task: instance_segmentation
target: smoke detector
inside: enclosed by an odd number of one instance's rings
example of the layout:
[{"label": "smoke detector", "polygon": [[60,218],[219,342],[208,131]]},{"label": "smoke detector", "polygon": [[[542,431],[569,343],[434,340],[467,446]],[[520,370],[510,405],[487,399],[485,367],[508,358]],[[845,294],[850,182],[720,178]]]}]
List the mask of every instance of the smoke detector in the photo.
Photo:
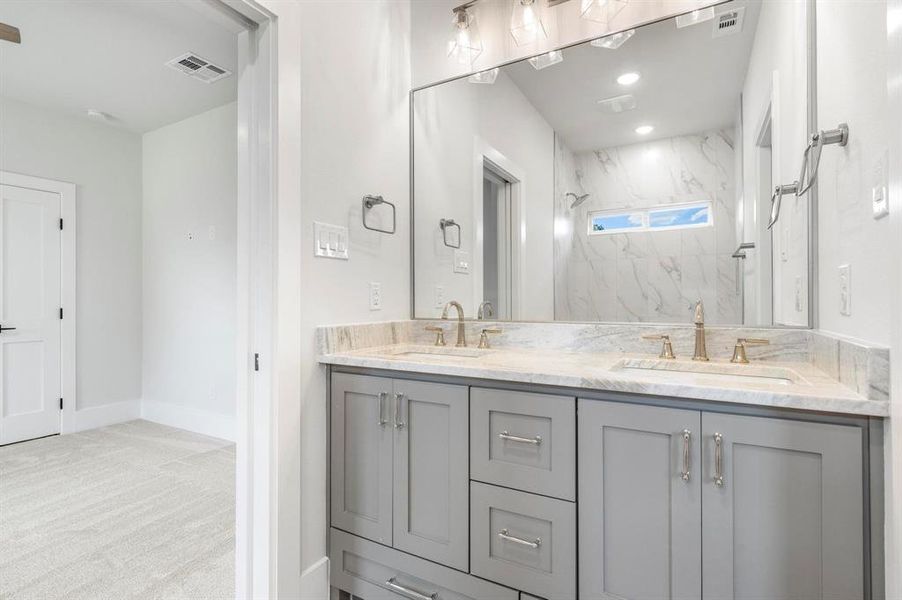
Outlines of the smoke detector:
[{"label": "smoke detector", "polygon": [[196,54],[192,53],[186,53],[167,62],[166,65],[188,76],[208,84],[230,76],[232,73],[228,70],[200,57]]},{"label": "smoke detector", "polygon": [[713,22],[713,38],[723,37],[741,32],[744,18],[745,6],[734,9],[717,14]]}]

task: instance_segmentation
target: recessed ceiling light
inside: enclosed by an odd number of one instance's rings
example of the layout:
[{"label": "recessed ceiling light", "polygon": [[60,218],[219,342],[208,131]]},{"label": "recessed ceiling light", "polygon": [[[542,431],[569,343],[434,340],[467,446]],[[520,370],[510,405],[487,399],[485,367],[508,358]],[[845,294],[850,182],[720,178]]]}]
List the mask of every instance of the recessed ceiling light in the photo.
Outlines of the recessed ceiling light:
[{"label": "recessed ceiling light", "polygon": [[634,84],[641,78],[640,74],[635,72],[629,72],[621,75],[616,79],[617,83],[623,86],[629,86]]},{"label": "recessed ceiling light", "polygon": [[646,135],[650,133],[654,130],[654,127],[650,125],[643,125],[636,128],[635,132],[640,135]]}]

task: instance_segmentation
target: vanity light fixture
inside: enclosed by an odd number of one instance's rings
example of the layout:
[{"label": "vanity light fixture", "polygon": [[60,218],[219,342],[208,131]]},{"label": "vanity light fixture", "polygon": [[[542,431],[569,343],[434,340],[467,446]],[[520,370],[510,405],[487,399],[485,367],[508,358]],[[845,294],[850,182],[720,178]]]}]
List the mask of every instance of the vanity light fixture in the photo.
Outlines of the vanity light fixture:
[{"label": "vanity light fixture", "polygon": [[647,135],[651,133],[654,129],[654,127],[650,125],[643,125],[636,127],[635,132],[640,135]]},{"label": "vanity light fixture", "polygon": [[563,61],[563,54],[561,50],[556,50],[528,59],[530,64],[537,70],[540,70]]},{"label": "vanity light fixture", "polygon": [[468,77],[468,81],[471,83],[480,84],[494,84],[499,73],[500,69],[499,68],[496,68],[476,73]]},{"label": "vanity light fixture", "polygon": [[675,20],[677,28],[682,28],[690,26],[713,19],[715,15],[713,6],[701,9],[677,16]]},{"label": "vanity light fixture", "polygon": [[467,68],[471,68],[473,63],[483,50],[483,46],[477,23],[475,14],[469,10],[474,2],[470,2],[454,9],[452,23],[452,37],[448,44],[448,56],[454,59],[459,64]]},{"label": "vanity light fixture", "polygon": [[627,4],[629,0],[581,0],[580,14],[583,19],[607,24],[619,14]]},{"label": "vanity light fixture", "polygon": [[630,86],[638,82],[641,77],[640,73],[634,72],[628,72],[624,73],[617,77],[616,82],[622,86]]},{"label": "vanity light fixture", "polygon": [[597,47],[614,50],[618,49],[621,46],[635,34],[635,29],[631,29],[626,31],[620,32],[590,41],[590,45]]},{"label": "vanity light fixture", "polygon": [[543,39],[547,36],[544,25],[537,9],[536,0],[513,0],[514,4],[510,24],[510,30],[515,42],[517,46],[521,46],[531,44]]}]

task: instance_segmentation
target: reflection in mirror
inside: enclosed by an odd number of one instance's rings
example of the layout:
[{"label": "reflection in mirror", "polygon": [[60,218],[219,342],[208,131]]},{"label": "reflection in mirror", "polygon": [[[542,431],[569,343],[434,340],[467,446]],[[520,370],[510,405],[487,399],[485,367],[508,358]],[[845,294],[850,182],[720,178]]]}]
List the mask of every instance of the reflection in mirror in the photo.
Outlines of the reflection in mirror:
[{"label": "reflection in mirror", "polygon": [[[444,303],[454,298],[464,305],[467,315],[509,320],[689,323],[695,301],[703,300],[709,324],[808,326],[808,197],[784,196],[779,222],[768,231],[773,187],[794,180],[807,134],[806,30],[804,4],[737,1],[717,6],[712,19],[701,22],[672,19],[562,50],[553,60],[522,62],[419,90],[413,93],[414,294],[416,318],[437,317]],[[451,218],[459,225],[459,249],[446,244],[441,223]]]}]

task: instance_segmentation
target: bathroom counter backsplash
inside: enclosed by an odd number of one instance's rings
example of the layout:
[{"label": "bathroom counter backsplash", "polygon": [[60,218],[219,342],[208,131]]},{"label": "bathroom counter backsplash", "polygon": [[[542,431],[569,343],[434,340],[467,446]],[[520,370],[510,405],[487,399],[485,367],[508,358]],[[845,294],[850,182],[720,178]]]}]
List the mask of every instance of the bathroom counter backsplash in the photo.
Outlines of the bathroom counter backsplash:
[{"label": "bathroom counter backsplash", "polygon": [[[889,403],[889,350],[815,330],[795,329],[771,329],[711,326],[706,329],[707,352],[711,359],[725,361],[731,357],[737,338],[764,338],[771,342],[767,345],[746,347],[751,362],[809,364],[824,376],[835,381],[864,399]],[[695,329],[692,325],[546,323],[465,321],[468,344],[475,347],[482,329],[496,327],[502,330],[502,334],[492,336],[491,347],[499,349],[557,351],[568,353],[614,354],[656,356],[660,350],[660,341],[646,340],[641,336],[670,334],[677,359],[692,357]],[[322,357],[372,348],[400,345],[430,346],[435,342],[435,333],[425,330],[427,326],[443,326],[448,346],[453,346],[456,339],[457,322],[453,320],[415,320],[329,326],[317,328],[317,354]]]}]

